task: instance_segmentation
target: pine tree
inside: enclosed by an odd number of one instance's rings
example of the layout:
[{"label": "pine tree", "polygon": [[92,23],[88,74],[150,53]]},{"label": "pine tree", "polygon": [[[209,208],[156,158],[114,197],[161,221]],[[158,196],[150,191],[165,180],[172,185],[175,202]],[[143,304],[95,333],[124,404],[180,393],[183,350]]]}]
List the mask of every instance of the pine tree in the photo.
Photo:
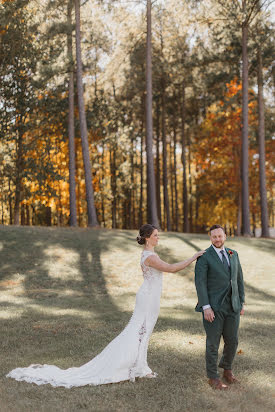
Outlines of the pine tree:
[{"label": "pine tree", "polygon": [[72,9],[73,5],[72,0],[68,0],[67,10],[67,14],[68,28],[69,32],[67,35],[67,44],[69,80],[69,93],[68,101],[69,105],[68,122],[69,149],[69,172],[70,194],[70,226],[77,226],[76,196],[75,169],[75,138],[74,127],[75,129],[74,120],[74,66],[73,55],[72,32]]},{"label": "pine tree", "polygon": [[147,204],[148,222],[151,223],[157,227],[159,227],[157,212],[156,192],[155,179],[154,165],[153,152],[153,129],[152,106],[152,53],[151,30],[151,0],[147,0],[147,32],[146,55],[146,147],[147,169]]},{"label": "pine tree", "polygon": [[94,194],[92,180],[90,157],[89,151],[87,127],[85,109],[83,88],[82,69],[81,43],[80,24],[80,0],[75,0],[76,33],[76,49],[77,71],[77,79],[78,101],[79,112],[80,128],[82,147],[83,158],[84,164],[85,173],[86,191],[87,211],[88,215],[88,225],[93,227],[94,226],[98,226],[97,218],[94,200]]}]

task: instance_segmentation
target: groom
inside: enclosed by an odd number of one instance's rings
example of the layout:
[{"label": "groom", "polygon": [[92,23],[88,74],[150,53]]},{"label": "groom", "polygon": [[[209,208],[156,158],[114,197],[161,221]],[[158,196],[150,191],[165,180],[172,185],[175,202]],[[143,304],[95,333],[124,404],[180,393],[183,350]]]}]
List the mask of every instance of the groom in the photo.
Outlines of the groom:
[{"label": "groom", "polygon": [[244,285],[242,271],[237,252],[224,247],[224,243],[226,239],[226,235],[223,227],[219,225],[213,225],[210,229],[210,238],[212,245],[206,251],[197,261],[195,269],[195,281],[198,298],[198,302],[196,307],[196,311],[203,312],[203,323],[206,334],[206,369],[210,386],[218,390],[228,389],[228,386],[220,380],[217,368],[218,352],[221,336],[223,336],[224,344],[223,354],[218,366],[224,369],[223,378],[229,384],[238,382],[232,372],[232,364],[236,353],[238,342],[238,333],[240,317],[244,312],[243,306],[244,300]]}]

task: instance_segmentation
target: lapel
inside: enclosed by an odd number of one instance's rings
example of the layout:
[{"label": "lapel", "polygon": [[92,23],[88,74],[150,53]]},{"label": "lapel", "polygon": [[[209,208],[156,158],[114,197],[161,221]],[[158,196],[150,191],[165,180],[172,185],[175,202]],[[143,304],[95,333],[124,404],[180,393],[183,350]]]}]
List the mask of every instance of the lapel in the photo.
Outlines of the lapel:
[{"label": "lapel", "polygon": [[229,250],[232,250],[228,248],[225,248],[226,252],[227,252],[228,258],[230,262],[230,268],[231,280],[232,278],[233,273],[234,275],[235,265],[235,256],[234,251],[232,255],[229,253]]},{"label": "lapel", "polygon": [[[223,271],[228,277],[228,273],[223,264],[217,253],[213,247],[212,244],[209,249],[212,256],[214,258],[216,262],[219,266],[222,271],[223,269]],[[231,265],[230,266],[230,272],[231,270]],[[231,261],[229,262],[231,263]],[[229,258],[230,260],[230,257]]]}]

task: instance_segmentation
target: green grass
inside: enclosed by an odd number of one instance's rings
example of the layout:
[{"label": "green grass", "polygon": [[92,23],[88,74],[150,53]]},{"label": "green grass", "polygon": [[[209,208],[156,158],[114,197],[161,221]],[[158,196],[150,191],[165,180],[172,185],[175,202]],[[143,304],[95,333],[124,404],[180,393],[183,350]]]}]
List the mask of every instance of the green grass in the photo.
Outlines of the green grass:
[{"label": "green grass", "polygon": [[[94,387],[89,386],[71,389],[53,388],[49,385],[38,386],[5,378],[6,373],[16,367],[37,363],[55,364],[62,368],[82,365],[102,350],[127,324],[135,304],[135,294],[142,281],[139,263],[141,248],[135,243],[136,231],[5,227],[0,228],[0,253],[1,265],[0,288],[0,354],[1,364],[0,387],[0,412],[31,411],[37,412],[44,411],[209,411],[270,411],[275,409],[274,372],[275,347],[274,343],[275,295],[274,269],[275,265],[275,240],[233,238],[228,240],[227,245],[238,250],[244,272],[246,287],[246,315],[241,319],[239,353],[236,357],[234,371],[242,383],[223,393],[212,390],[206,382],[204,356],[205,338],[200,315],[194,311],[196,296],[194,284],[194,264],[178,274],[165,274],[160,316],[151,339],[148,354],[148,363],[159,375],[158,379],[146,380]],[[173,233],[162,233],[158,252],[163,259],[171,262],[189,257],[199,249],[209,246],[209,237],[202,235],[185,235]]]}]

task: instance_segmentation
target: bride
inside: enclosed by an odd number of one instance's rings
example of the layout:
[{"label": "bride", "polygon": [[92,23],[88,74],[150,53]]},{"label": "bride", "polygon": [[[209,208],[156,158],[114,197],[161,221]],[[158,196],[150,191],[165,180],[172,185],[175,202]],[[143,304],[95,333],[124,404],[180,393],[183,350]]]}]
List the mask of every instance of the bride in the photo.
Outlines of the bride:
[{"label": "bride", "polygon": [[17,368],[8,373],[7,377],[40,385],[45,384],[50,384],[55,387],[64,387],[68,388],[89,385],[97,385],[113,383],[129,380],[134,382],[136,378],[154,378],[158,375],[150,369],[147,363],[147,352],[149,340],[158,317],[162,287],[162,272],[177,272],[185,268],[205,252],[201,250],[187,260],[172,264],[163,262],[154,251],[154,247],[157,246],[159,237],[157,228],[150,224],[145,224],[140,228],[137,242],[144,247],[141,257],[141,265],[144,281],[137,293],[135,308],[132,317],[123,331],[103,349],[101,353],[87,363],[79,367],[72,367],[64,370],[52,365],[33,364],[25,368]]}]

